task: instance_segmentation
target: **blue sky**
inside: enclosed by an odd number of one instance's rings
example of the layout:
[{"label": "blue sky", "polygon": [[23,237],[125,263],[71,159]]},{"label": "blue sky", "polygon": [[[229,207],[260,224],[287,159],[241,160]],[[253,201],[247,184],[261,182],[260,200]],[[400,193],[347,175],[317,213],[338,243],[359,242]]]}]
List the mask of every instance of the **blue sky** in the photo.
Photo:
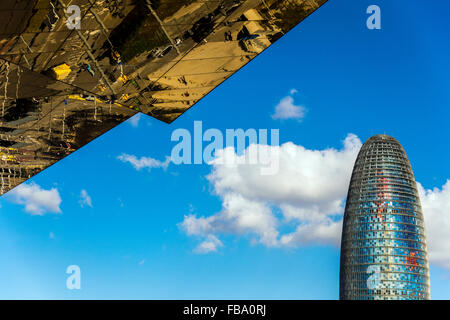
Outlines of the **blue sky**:
[{"label": "blue sky", "polygon": [[[52,197],[51,205],[43,206],[41,216],[9,195],[0,198],[0,298],[61,299],[338,299],[339,252],[335,231],[340,217],[339,212],[348,182],[345,178],[359,144],[375,134],[384,132],[397,138],[406,150],[421,189],[430,247],[432,299],[450,299],[450,231],[450,183],[450,156],[448,123],[450,118],[450,70],[448,33],[450,22],[443,13],[450,10],[449,1],[378,1],[330,0],[327,4],[210,94],[170,126],[144,115],[137,121],[124,123],[29,181],[28,185]],[[176,143],[169,139],[176,128],[192,129],[195,120],[202,120],[204,128],[280,129],[280,144],[292,142],[288,147],[300,152],[299,167],[284,167],[280,161],[280,170],[289,177],[290,170],[316,177],[324,176],[330,169],[330,181],[293,181],[294,186],[330,184],[334,195],[312,194],[285,194],[276,188],[268,198],[272,203],[268,205],[262,197],[272,187],[270,177],[255,181],[263,186],[254,191],[226,181],[226,177],[243,178],[242,172],[206,164],[159,167],[137,169],[128,162],[117,159],[121,155],[134,155],[137,160],[154,159],[164,162]],[[233,206],[238,204],[268,212],[244,227],[229,219]],[[366,29],[366,8],[373,3],[379,5],[382,13],[382,30]],[[82,290],[67,290],[65,270],[70,264],[81,267]],[[273,119],[276,107],[283,99],[286,107],[302,111],[293,119]],[[314,207],[320,222],[328,228],[326,234],[319,234],[313,222],[301,218],[303,212]],[[301,234],[294,231],[304,223],[312,228]],[[315,203],[307,205],[292,198],[307,198]],[[276,243],[267,237],[267,231],[276,232]],[[285,222],[287,212],[291,212],[293,219]],[[281,236],[293,234],[281,244]],[[225,191],[220,189],[221,183],[228,183]],[[82,189],[90,199],[81,197]],[[56,193],[61,201],[53,201]],[[314,161],[319,153],[321,161]]]}]

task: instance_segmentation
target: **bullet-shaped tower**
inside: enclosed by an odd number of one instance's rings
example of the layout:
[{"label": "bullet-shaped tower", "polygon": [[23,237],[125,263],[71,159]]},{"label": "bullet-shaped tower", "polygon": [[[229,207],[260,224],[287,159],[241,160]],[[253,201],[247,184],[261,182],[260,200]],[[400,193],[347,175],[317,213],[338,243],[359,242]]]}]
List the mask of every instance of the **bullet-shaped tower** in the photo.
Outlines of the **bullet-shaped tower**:
[{"label": "bullet-shaped tower", "polygon": [[351,300],[419,300],[430,299],[430,288],[428,258],[423,215],[414,175],[409,161],[403,148],[397,140],[387,135],[374,135],[362,146],[355,163],[350,183],[345,210],[341,246],[340,279],[340,299]]}]

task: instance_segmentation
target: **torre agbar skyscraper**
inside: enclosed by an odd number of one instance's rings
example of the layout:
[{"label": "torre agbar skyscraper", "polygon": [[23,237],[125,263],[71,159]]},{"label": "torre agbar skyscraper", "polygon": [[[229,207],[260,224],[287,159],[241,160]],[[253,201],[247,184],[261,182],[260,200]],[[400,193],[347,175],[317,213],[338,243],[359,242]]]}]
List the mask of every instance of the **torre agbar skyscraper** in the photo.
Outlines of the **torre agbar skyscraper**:
[{"label": "torre agbar skyscraper", "polygon": [[355,163],[350,183],[345,210],[341,247],[340,278],[340,299],[351,300],[421,300],[430,299],[430,284],[428,259],[423,216],[419,197],[412,169],[404,149],[396,139],[386,135],[374,135],[362,146]]}]

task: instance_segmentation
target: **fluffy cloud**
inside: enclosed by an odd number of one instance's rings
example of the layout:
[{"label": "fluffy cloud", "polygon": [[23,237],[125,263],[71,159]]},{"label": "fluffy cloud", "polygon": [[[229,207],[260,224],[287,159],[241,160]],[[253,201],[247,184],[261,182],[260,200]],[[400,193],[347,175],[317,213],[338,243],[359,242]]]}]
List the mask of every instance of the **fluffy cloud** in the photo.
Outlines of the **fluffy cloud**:
[{"label": "fluffy cloud", "polygon": [[291,96],[298,92],[296,89],[292,89],[289,96],[284,97],[275,107],[275,112],[272,116],[273,119],[295,119],[300,120],[304,118],[306,110],[305,106],[295,105],[294,102],[294,98]]},{"label": "fluffy cloud", "polygon": [[138,158],[134,155],[123,154],[119,156],[118,155],[117,159],[125,163],[127,162],[131,164],[136,170],[140,170],[144,168],[150,169],[155,168],[163,168],[165,171],[169,165],[171,161],[170,157],[166,157],[166,161],[160,161],[156,159],[149,157],[144,157]]},{"label": "fluffy cloud", "polygon": [[92,199],[91,198],[87,192],[87,191],[83,189],[80,193],[80,198],[79,203],[82,208],[85,206],[93,207],[92,203]]},{"label": "fluffy cloud", "polygon": [[[208,178],[216,193],[222,200],[222,211],[207,217],[188,214],[180,226],[188,235],[208,238],[212,235],[227,234],[245,235],[250,237],[253,243],[261,243],[268,246],[297,246],[313,243],[339,245],[341,231],[343,207],[354,161],[361,146],[360,140],[354,134],[349,134],[344,141],[341,149],[310,150],[289,142],[279,146],[264,146],[268,148],[278,148],[273,154],[278,155],[279,169],[275,175],[260,175],[261,164],[247,165],[229,164],[231,161],[221,161],[221,157],[230,152],[218,153],[218,160],[211,162],[212,171]],[[285,233],[280,232],[281,227],[292,227],[293,231]],[[241,157],[235,154],[237,158],[246,156],[245,152]]]},{"label": "fluffy cloud", "polygon": [[419,182],[418,187],[423,209],[429,253],[429,257],[430,261],[450,269],[450,181],[449,179],[441,189],[437,188],[425,190]]},{"label": "fluffy cloud", "polygon": [[219,247],[223,246],[222,242],[216,237],[213,235],[209,235],[206,240],[205,240],[198,245],[194,251],[195,252],[201,254],[206,254],[212,252],[217,252],[218,248]]},{"label": "fluffy cloud", "polygon": [[22,184],[17,187],[8,193],[6,196],[7,199],[15,203],[20,204],[25,206],[25,211],[33,215],[43,215],[47,213],[61,213],[60,205],[62,201],[58,190],[55,188],[48,190],[43,189],[38,185],[34,183],[29,184]]},{"label": "fluffy cloud", "polygon": [[249,200],[238,194],[226,194],[223,198],[223,210],[216,214],[208,217],[198,217],[193,214],[186,215],[184,220],[180,225],[187,235],[194,236],[209,237],[214,234],[221,233],[227,233],[243,235],[249,233],[257,236],[259,242],[269,246],[273,246],[277,245],[278,232],[276,228],[277,220],[270,209],[266,204],[256,201]]}]

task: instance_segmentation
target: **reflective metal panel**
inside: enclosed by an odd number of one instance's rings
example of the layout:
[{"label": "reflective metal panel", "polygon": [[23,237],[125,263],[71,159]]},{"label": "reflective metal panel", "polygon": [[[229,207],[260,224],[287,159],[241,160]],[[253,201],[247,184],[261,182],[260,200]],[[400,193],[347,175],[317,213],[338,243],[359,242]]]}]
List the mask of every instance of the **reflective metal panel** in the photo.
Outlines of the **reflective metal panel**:
[{"label": "reflective metal panel", "polygon": [[[327,0],[81,0],[1,0],[0,8],[0,194],[4,193],[138,112],[143,112],[169,124],[293,27],[321,6]],[[68,10],[68,5],[80,7],[80,28],[73,29],[73,11]]]}]

